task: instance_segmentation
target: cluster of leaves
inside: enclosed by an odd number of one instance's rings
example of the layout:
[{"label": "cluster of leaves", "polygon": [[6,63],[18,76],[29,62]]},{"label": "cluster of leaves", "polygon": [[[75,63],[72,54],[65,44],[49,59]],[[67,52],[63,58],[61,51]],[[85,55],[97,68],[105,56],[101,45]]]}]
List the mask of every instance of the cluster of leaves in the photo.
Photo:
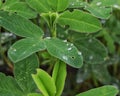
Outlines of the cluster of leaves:
[{"label": "cluster of leaves", "polygon": [[[110,53],[114,53],[115,49],[113,44],[116,42],[120,43],[117,39],[119,32],[112,35],[114,39],[114,41],[106,31],[108,27],[102,28],[102,20],[108,19],[110,16],[111,11],[112,13],[112,9],[116,4],[117,0],[91,0],[90,2],[86,2],[82,0],[25,0],[24,2],[19,0],[5,0],[4,2],[0,0],[0,26],[7,30],[8,30],[18,36],[23,37],[13,44],[8,51],[8,55],[11,61],[14,62],[14,72],[15,80],[11,77],[7,77],[1,73],[0,76],[1,85],[0,90],[0,96],[9,96],[7,95],[16,96],[61,96],[64,86],[66,75],[66,63],[72,67],[76,68],[80,68],[82,65],[91,67],[94,72],[94,74],[98,74],[93,69],[99,69],[97,72],[100,70],[99,68],[103,69],[108,72],[105,64],[105,67],[101,67],[101,64],[105,63],[108,56],[108,52],[104,45],[96,37],[104,37],[107,43],[108,48]],[[37,69],[37,74],[31,76],[31,74],[35,73],[35,69],[39,66],[38,58],[34,53],[38,52],[42,53],[42,51],[46,51],[52,56],[53,56],[56,63],[53,70],[52,77],[47,73],[41,69]],[[115,96],[118,92],[117,88],[110,86],[105,86],[98,89],[94,89],[85,93],[79,94],[75,96],[86,96],[91,94],[93,96],[99,95],[111,96]],[[49,31],[43,31],[43,26],[41,28],[28,19],[38,18],[38,20],[40,16],[41,17],[43,24],[47,24]],[[37,94],[37,86],[40,91]],[[89,13],[84,11],[83,10],[89,11]],[[15,88],[17,90],[11,90]],[[83,65],[83,61],[85,64]],[[99,79],[99,75],[95,75],[98,76]]]}]

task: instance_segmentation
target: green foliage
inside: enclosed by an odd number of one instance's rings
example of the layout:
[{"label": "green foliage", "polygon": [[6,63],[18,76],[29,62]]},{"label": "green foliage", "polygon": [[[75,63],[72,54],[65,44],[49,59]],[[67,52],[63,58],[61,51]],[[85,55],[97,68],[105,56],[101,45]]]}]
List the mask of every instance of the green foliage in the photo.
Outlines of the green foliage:
[{"label": "green foliage", "polygon": [[[111,11],[112,13],[112,8],[111,7],[115,2],[116,4],[116,0],[110,0],[112,1],[106,0],[101,0],[103,1],[99,0],[93,0],[90,4],[86,5],[85,9],[87,10],[97,17],[104,19],[108,19],[110,15]],[[103,10],[104,10],[104,11],[103,12]]]},{"label": "green foliage", "polygon": [[[3,96],[11,96],[9,95],[14,96],[23,96],[23,93],[21,89],[15,80],[11,77],[6,77],[4,74],[0,73],[0,95]],[[14,90],[13,91],[13,89],[14,89]]]},{"label": "green foliage", "polygon": [[[68,7],[69,1],[70,0],[48,0],[50,6],[53,10],[58,12],[63,11]],[[64,3],[63,4],[63,2],[64,2]]]},{"label": "green foliage", "polygon": [[52,11],[52,9],[50,5],[49,4],[49,0],[34,0],[36,1],[30,0],[26,0],[27,3],[34,9],[39,13],[46,13]]},{"label": "green foliage", "polygon": [[0,25],[7,29],[8,30],[9,30],[13,33],[19,36],[26,37],[27,37],[34,38],[32,37],[39,39],[43,36],[43,31],[37,26],[28,20],[20,16],[15,14],[16,13],[9,13],[5,11],[0,11]]},{"label": "green foliage", "polygon": [[42,94],[34,93],[30,93],[32,94],[28,94],[27,96],[44,96]]},{"label": "green foliage", "polygon": [[[12,12],[17,12],[18,15],[23,16],[28,19],[35,18],[37,16],[36,12],[33,11],[26,3],[22,2],[18,2],[18,3],[13,4],[15,5],[10,6],[10,8],[5,10]],[[25,10],[27,11],[24,11]],[[31,15],[31,13],[32,13],[32,14]]]},{"label": "green foliage", "polygon": [[59,61],[55,64],[54,69],[52,75],[53,80],[54,79],[56,87],[56,96],[61,96],[62,92],[64,88],[66,76],[67,75],[66,68],[66,64],[60,61]]},{"label": "green foliage", "polygon": [[[66,11],[60,15],[60,17],[58,19],[58,23],[61,25],[69,25],[69,29],[74,30],[79,32],[88,33],[96,32],[100,30],[101,29],[101,25],[97,18],[96,18],[89,14],[82,11],[76,10],[75,10],[72,12]],[[92,22],[93,21],[95,22]]]},{"label": "green foliage", "polygon": [[38,68],[38,59],[36,55],[34,54],[27,58],[22,61],[19,62],[14,65],[15,67],[14,71],[15,77],[15,78],[8,76],[3,75],[5,74],[0,73],[0,95],[3,96],[27,96],[27,94],[34,92],[36,90],[36,86],[34,82],[33,81],[31,74],[34,73],[35,73],[35,69]]},{"label": "green foliage", "polygon": [[41,69],[37,69],[37,74],[36,75],[32,75],[33,78],[36,84],[44,96],[55,96],[56,90],[55,83],[53,78],[49,76],[50,75]]},{"label": "green foliage", "polygon": [[35,18],[37,14],[36,13],[35,11],[26,4],[26,2],[20,2],[20,0],[8,0],[3,4],[2,5],[1,9],[5,11],[7,11],[13,13],[15,12],[19,15],[24,17],[28,19],[33,18]]},{"label": "green foliage", "polygon": [[[102,21],[107,19],[111,16],[112,8],[120,5],[118,0],[113,0],[6,0],[4,1],[0,0],[0,27],[13,33],[18,36],[20,40],[16,41],[8,50],[8,55],[11,61],[14,62],[14,78],[9,76],[5,76],[4,74],[0,73],[0,96],[61,96],[64,88],[67,73],[66,64],[72,67],[77,68],[81,68],[79,71],[81,70],[83,65],[84,70],[82,75],[85,79],[92,74],[93,80],[97,86],[96,79],[101,82],[105,84],[111,84],[112,78],[108,72],[107,67],[108,52],[113,55],[115,51],[114,43],[120,44],[119,39],[120,34],[119,29],[120,22],[117,21],[117,27],[113,28],[114,21],[115,17],[111,17],[114,20],[110,22],[112,23],[107,23],[107,25]],[[119,91],[114,87],[109,85],[98,88],[93,89],[86,92],[81,93],[75,96],[115,96]],[[49,63],[50,69],[48,71],[52,72],[52,77],[45,71],[41,69],[38,69],[39,65],[39,60],[42,60],[42,57],[45,64]],[[0,43],[0,53],[5,54],[5,53],[1,47],[6,42]],[[38,59],[36,53],[40,55]],[[37,74],[34,73],[37,68]],[[46,24],[48,28],[44,27]],[[46,62],[45,59],[49,59]],[[0,38],[1,42],[3,40]],[[107,48],[104,46],[106,44]],[[101,65],[105,63],[106,65]],[[118,3],[116,6],[116,2]],[[97,38],[101,38],[98,40]]]},{"label": "green foliage", "polygon": [[33,55],[32,55],[28,58],[14,64],[14,76],[17,82],[24,92],[29,93],[29,92],[33,92],[37,89],[33,81],[31,74],[35,73],[35,69],[39,67],[39,63],[38,58],[35,54]]},{"label": "green foliage", "polygon": [[27,57],[38,51],[44,50],[46,48],[44,43],[43,40],[37,40],[33,38],[25,38],[27,39],[23,39],[18,41],[12,45],[8,52],[8,55],[13,62],[17,62],[21,60],[22,60]]},{"label": "green foliage", "polygon": [[98,88],[92,89],[86,92],[81,93],[75,96],[116,96],[116,93],[118,93],[118,91],[115,87],[108,85],[110,86],[105,86]]},{"label": "green foliage", "polygon": [[[60,59],[70,65],[77,68],[78,66],[78,68],[82,66],[83,60],[81,54],[76,48],[73,44],[67,43],[66,39],[65,41],[62,41],[56,38],[52,38],[54,39],[46,39],[45,43],[48,51],[50,54]],[[56,50],[53,50],[54,49]]]},{"label": "green foliage", "polygon": [[77,48],[82,52],[83,56],[83,58],[84,58],[86,63],[95,64],[99,64],[105,60],[107,56],[107,51],[104,46],[101,42],[94,38],[81,38],[76,40],[75,39],[74,43]]}]

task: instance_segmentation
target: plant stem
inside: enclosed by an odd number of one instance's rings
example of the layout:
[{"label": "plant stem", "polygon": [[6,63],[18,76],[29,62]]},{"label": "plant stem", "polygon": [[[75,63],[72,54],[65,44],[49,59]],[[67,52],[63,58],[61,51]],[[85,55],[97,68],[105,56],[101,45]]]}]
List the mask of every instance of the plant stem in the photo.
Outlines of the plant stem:
[{"label": "plant stem", "polygon": [[54,24],[51,29],[52,37],[57,37],[56,30],[56,24]]},{"label": "plant stem", "polygon": [[118,63],[114,64],[113,68],[114,72],[113,70],[114,74],[113,72],[114,76],[118,73],[117,72],[118,64],[116,64]]},{"label": "plant stem", "polygon": [[13,65],[10,61],[6,56],[7,55],[3,54],[3,58],[7,64],[10,69],[13,70]]}]

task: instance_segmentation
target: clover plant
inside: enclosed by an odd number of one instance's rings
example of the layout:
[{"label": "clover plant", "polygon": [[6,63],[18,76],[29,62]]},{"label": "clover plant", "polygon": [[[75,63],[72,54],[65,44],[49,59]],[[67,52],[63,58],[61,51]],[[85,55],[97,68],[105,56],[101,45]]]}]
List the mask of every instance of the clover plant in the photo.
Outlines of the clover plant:
[{"label": "clover plant", "polygon": [[[8,55],[10,59],[14,64],[14,78],[10,76],[6,76],[2,73],[0,73],[0,96],[61,96],[64,88],[67,71],[66,64],[74,68],[81,68],[84,63],[91,64],[98,64],[105,61],[107,57],[107,50],[101,42],[91,35],[101,31],[103,29],[102,24],[102,20],[109,19],[113,7],[117,1],[115,0],[90,0],[88,3],[88,0],[4,0],[0,0],[0,26],[21,38],[17,41],[10,47],[8,51]],[[119,92],[115,87],[110,85],[107,85],[102,87],[90,90],[86,92],[81,93],[75,96],[114,96]],[[51,56],[47,58],[53,61],[48,63],[53,63],[54,67],[51,75],[39,67],[40,62],[39,61],[38,54],[42,54],[45,55],[45,52]],[[42,18],[38,25],[32,18]],[[42,24],[47,24],[48,30],[43,28]],[[35,72],[37,68],[37,73]]]}]

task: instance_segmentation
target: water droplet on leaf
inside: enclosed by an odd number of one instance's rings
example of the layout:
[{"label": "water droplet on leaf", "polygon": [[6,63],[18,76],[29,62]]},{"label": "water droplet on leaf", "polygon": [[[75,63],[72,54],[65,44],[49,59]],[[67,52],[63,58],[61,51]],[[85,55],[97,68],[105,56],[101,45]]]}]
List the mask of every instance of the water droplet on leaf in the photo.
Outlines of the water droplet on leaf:
[{"label": "water droplet on leaf", "polygon": [[68,47],[68,50],[72,50],[71,46],[69,49]]},{"label": "water droplet on leaf", "polygon": [[99,6],[103,3],[101,2],[97,2],[96,5]]},{"label": "water droplet on leaf", "polygon": [[78,55],[82,55],[82,53],[80,52],[78,52]]},{"label": "water droplet on leaf", "polygon": [[14,48],[12,48],[12,51],[16,52],[16,49]]},{"label": "water droplet on leaf", "polygon": [[92,39],[89,39],[88,42],[91,43],[92,41]]},{"label": "water droplet on leaf", "polygon": [[93,58],[93,56],[90,56],[89,59],[92,60]]},{"label": "water droplet on leaf", "polygon": [[74,6],[76,4],[73,3],[70,5]]},{"label": "water droplet on leaf", "polygon": [[112,6],[115,8],[120,8],[120,6],[119,6],[115,4],[115,5]]},{"label": "water droplet on leaf", "polygon": [[46,39],[51,39],[51,37],[46,37]]},{"label": "water droplet on leaf", "polygon": [[69,46],[68,42],[66,45]]},{"label": "water droplet on leaf", "polygon": [[63,42],[67,42],[67,40],[63,40]]},{"label": "water droplet on leaf", "polygon": [[68,57],[66,56],[61,57],[65,60],[68,60]]},{"label": "water droplet on leaf", "polygon": [[69,45],[72,46],[73,46],[73,44]]}]

